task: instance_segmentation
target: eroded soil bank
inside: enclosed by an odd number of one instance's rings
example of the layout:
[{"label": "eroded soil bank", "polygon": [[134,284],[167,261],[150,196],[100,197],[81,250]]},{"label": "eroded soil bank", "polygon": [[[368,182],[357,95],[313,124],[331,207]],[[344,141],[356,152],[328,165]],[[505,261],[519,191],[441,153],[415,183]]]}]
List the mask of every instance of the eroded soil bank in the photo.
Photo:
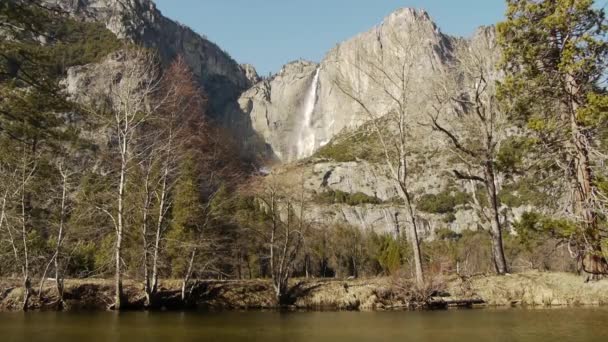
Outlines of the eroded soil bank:
[{"label": "eroded soil bank", "polygon": [[[300,279],[292,281],[289,308],[306,310],[392,310],[416,307],[437,308],[478,305],[497,306],[527,305],[534,306],[608,305],[608,280],[585,283],[583,277],[572,274],[530,272],[503,276],[479,276],[466,279],[455,277],[442,279],[439,285],[423,294],[395,290],[396,279],[387,278],[359,279],[352,280]],[[251,309],[277,309],[270,280],[213,281],[199,281],[194,287],[187,302],[181,300],[180,284],[176,281],[162,281],[157,309],[174,310],[193,309],[216,310]],[[113,283],[109,279],[66,280],[63,310],[107,310],[113,301]],[[21,310],[23,292],[18,280],[0,280],[0,311],[14,311]],[[36,291],[29,300],[29,307],[33,310],[58,310],[58,300],[54,289],[49,282],[40,295]],[[127,280],[124,286],[130,310],[145,310],[145,299],[142,284]]]}]

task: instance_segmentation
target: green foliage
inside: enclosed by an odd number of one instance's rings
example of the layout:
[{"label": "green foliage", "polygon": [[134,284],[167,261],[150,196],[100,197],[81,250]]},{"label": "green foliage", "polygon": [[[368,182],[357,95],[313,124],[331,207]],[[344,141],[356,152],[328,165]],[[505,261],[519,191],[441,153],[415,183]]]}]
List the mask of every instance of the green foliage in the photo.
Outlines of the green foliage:
[{"label": "green foliage", "polygon": [[171,222],[170,229],[167,235],[168,244],[167,249],[167,254],[171,261],[171,273],[173,277],[182,277],[187,268],[187,259],[182,256],[189,255],[189,251],[192,245],[196,245],[198,235],[201,231],[203,223],[202,201],[199,180],[196,168],[196,161],[192,158],[187,158],[180,164],[180,169],[181,173],[174,190],[172,198],[173,202],[171,209]]},{"label": "green foliage", "polygon": [[0,41],[0,95],[0,131],[12,139],[33,141],[37,144],[43,141],[49,143],[55,140],[66,140],[73,134],[60,113],[68,112],[74,107],[65,98],[60,81],[68,67],[94,62],[120,47],[122,43],[100,23],[80,22],[65,17],[57,12],[26,2],[4,2],[0,6],[0,19],[8,24],[3,26],[2,36],[12,37]]},{"label": "green foliage", "polygon": [[[604,77],[608,58],[608,26],[605,19],[605,12],[601,9],[594,8],[593,0],[562,0],[552,1],[508,0],[507,21],[498,24],[499,40],[504,56],[504,64],[509,72],[501,88],[503,99],[511,105],[514,114],[534,130],[548,132],[559,127],[558,122],[565,118],[559,114],[565,109],[556,107],[561,102],[556,100],[574,97],[580,105],[577,115],[578,123],[595,125],[600,115],[597,109],[605,106],[605,89],[598,88],[596,82]],[[574,94],[569,94],[570,90],[562,86],[569,77],[580,89]]]},{"label": "green foliage", "polygon": [[324,158],[333,160],[337,162],[350,162],[360,160],[364,160],[372,162],[376,162],[381,161],[382,154],[373,148],[377,143],[373,134],[368,132],[358,132],[346,137],[336,137],[329,143],[318,150],[314,156],[318,158]]},{"label": "green foliage", "polygon": [[[593,0],[564,0],[550,1],[508,0],[507,20],[498,25],[499,40],[503,53],[503,65],[507,71],[507,76],[500,88],[500,96],[512,114],[512,118],[529,129],[538,133],[538,137],[545,143],[550,143],[557,148],[563,144],[563,137],[570,133],[572,119],[579,128],[584,128],[590,137],[598,132],[594,131],[606,122],[606,110],[608,102],[605,84],[600,83],[608,64],[608,28],[604,10],[595,7]],[[574,101],[577,106],[563,105]]]},{"label": "green foliage", "polygon": [[509,137],[501,144],[496,156],[496,169],[500,172],[507,174],[522,172],[525,166],[526,157],[533,147],[534,141],[533,139],[526,137],[519,137]]},{"label": "green foliage", "polygon": [[405,258],[409,253],[409,247],[406,241],[401,238],[395,238],[389,235],[378,236],[380,240],[380,244],[377,251],[377,260],[384,273],[387,275],[393,275],[398,273],[401,269],[405,262]]},{"label": "green foliage", "polygon": [[50,34],[53,38],[53,43],[42,48],[47,49],[58,75],[62,75],[66,69],[72,66],[83,65],[100,61],[109,54],[124,47],[124,43],[119,40],[113,33],[106,28],[104,24],[96,22],[82,22],[67,18],[57,23],[51,30]]},{"label": "green foliage", "polygon": [[349,162],[361,160],[377,163],[384,161],[385,156],[376,132],[375,132],[371,122],[369,122],[351,132],[345,132],[340,134],[335,137],[326,145],[317,150],[313,157],[329,159],[339,162]]},{"label": "green foliage", "polygon": [[320,204],[346,204],[354,206],[365,204],[381,204],[382,202],[379,198],[372,196],[359,192],[353,194],[344,192],[339,190],[328,190],[323,192],[316,194],[314,201]]},{"label": "green foliage", "polygon": [[182,164],[180,168],[181,174],[174,190],[172,212],[172,224],[174,229],[183,230],[186,232],[191,232],[195,230],[201,216],[201,208],[200,187],[196,171],[195,160],[188,158]]},{"label": "green foliage", "polygon": [[562,240],[565,240],[571,237],[577,230],[577,224],[569,220],[552,218],[536,212],[525,212],[519,221],[515,222],[513,226],[518,235],[519,239],[526,245],[530,246],[535,242],[549,237]]},{"label": "green foliage", "polygon": [[114,250],[115,238],[111,233],[102,237],[100,241],[96,243],[96,251],[94,254],[94,261],[95,269],[103,270],[107,271],[113,269],[114,265],[113,263],[114,257]]},{"label": "green foliage", "polygon": [[[608,95],[605,80],[608,63],[608,25],[604,9],[596,7],[593,0],[555,0],[551,1],[519,0],[508,0],[507,21],[498,26],[498,39],[503,53],[506,76],[500,87],[500,96],[503,104],[509,111],[513,120],[535,133],[539,146],[549,152],[539,156],[544,163],[552,163],[557,156],[565,166],[563,174],[564,181],[573,183],[576,193],[573,198],[574,216],[585,217],[579,224],[580,228],[576,235],[579,243],[597,249],[601,242],[601,234],[598,222],[601,210],[595,208],[606,206],[589,194],[597,191],[597,175],[605,174],[605,167],[590,156],[597,143],[604,144],[607,121]],[[547,220],[540,220],[537,225],[544,226]],[[579,167],[584,170],[572,170]],[[558,222],[550,222],[558,226]]]},{"label": "green foliage", "polygon": [[538,187],[537,180],[530,177],[526,177],[514,182],[506,184],[499,193],[500,202],[508,207],[513,208],[529,205],[540,207],[545,206],[550,203],[545,193]]},{"label": "green foliage", "polygon": [[461,239],[463,235],[446,228],[440,228],[442,229],[438,229],[435,233],[438,240],[451,241],[457,241]]},{"label": "green foliage", "polygon": [[89,241],[87,242],[81,242],[76,244],[71,250],[67,265],[66,273],[72,277],[83,278],[94,274],[96,267],[96,261],[100,261],[103,260],[102,263],[107,261],[103,256],[97,257],[97,254],[102,252],[94,241]]},{"label": "green foliage", "polygon": [[470,202],[470,195],[464,192],[458,191],[445,190],[437,194],[426,194],[419,197],[417,201],[417,208],[424,212],[436,214],[445,214],[454,213],[456,207]]}]

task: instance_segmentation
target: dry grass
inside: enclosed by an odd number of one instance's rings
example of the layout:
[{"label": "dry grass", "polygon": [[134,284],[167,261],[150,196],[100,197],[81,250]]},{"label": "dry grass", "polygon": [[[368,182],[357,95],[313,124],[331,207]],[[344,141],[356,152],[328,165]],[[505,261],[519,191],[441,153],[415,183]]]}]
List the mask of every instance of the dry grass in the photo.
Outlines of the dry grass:
[{"label": "dry grass", "polygon": [[[464,280],[460,278],[443,278],[420,291],[400,280],[397,287],[393,278],[356,279],[352,280],[306,279],[293,279],[291,285],[292,307],[297,309],[320,310],[382,310],[401,309],[424,306],[436,300],[444,303],[481,302],[493,306],[531,305],[538,306],[589,305],[608,305],[608,280],[586,283],[583,277],[572,274],[560,273],[528,272],[503,276],[480,276]],[[266,309],[277,308],[270,280],[217,281],[200,281],[194,288],[190,304],[193,308],[216,309]],[[97,279],[80,280],[67,280],[65,286],[67,308],[105,310],[113,300],[113,280]],[[19,310],[22,294],[19,280],[0,280],[0,310]],[[166,280],[161,283],[162,301],[167,308],[183,308],[179,295],[181,283],[175,280]],[[52,309],[57,300],[52,282],[47,282],[41,301],[35,292],[30,302],[34,309]],[[124,289],[134,309],[143,309],[143,289],[140,282],[125,280]],[[441,298],[432,298],[437,292],[441,292]]]},{"label": "dry grass", "polygon": [[295,285],[294,288],[298,288],[294,305],[296,308],[310,309],[355,310],[375,310],[384,308],[386,306],[383,302],[390,285],[388,279],[380,278],[373,279],[339,280],[305,280]]},{"label": "dry grass", "polygon": [[448,291],[455,297],[477,297],[482,299],[489,305],[499,306],[520,305],[543,306],[592,305],[603,305],[608,304],[608,280],[585,283],[583,277],[568,273],[532,272],[499,276],[475,277],[465,282],[458,280],[451,282]]}]

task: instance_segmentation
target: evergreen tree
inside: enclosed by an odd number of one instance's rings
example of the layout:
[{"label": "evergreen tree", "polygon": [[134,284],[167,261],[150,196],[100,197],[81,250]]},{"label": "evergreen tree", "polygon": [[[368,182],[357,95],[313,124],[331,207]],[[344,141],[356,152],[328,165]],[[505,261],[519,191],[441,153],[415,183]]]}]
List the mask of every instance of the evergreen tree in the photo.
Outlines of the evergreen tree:
[{"label": "evergreen tree", "polygon": [[63,115],[71,107],[63,94],[55,69],[51,52],[43,43],[48,36],[49,27],[56,22],[56,13],[34,1],[3,1],[0,5],[1,38],[0,45],[0,160],[4,173],[2,178],[3,206],[3,217],[10,243],[14,252],[15,265],[21,269],[24,288],[23,309],[27,310],[32,277],[44,253],[44,237],[49,235],[48,227],[52,220],[50,209],[52,202],[47,196],[39,196],[53,186],[56,177],[53,159],[57,151],[72,133],[67,127]]},{"label": "evergreen tree", "polygon": [[604,172],[598,157],[601,129],[606,126],[608,95],[606,89],[606,67],[608,63],[608,24],[603,10],[595,8],[592,0],[508,0],[507,20],[498,26],[499,38],[504,54],[504,65],[508,75],[500,88],[502,98],[512,111],[512,119],[535,133],[539,144],[547,148],[546,158],[558,161],[566,178],[570,180],[573,195],[571,216],[580,228],[576,235],[576,245],[580,248],[579,259],[589,255],[593,256],[591,264],[583,265],[588,272],[595,273],[607,263],[601,255],[602,239],[605,234],[604,216],[606,203],[601,201],[602,195],[599,185]]},{"label": "evergreen tree", "polygon": [[201,195],[200,184],[196,164],[196,160],[190,156],[186,156],[179,165],[180,175],[174,189],[172,205],[172,219],[169,233],[167,238],[168,242],[168,255],[171,266],[171,272],[173,277],[182,278],[182,300],[186,300],[186,290],[194,271],[194,266],[200,251],[204,236],[204,227],[203,206]]}]

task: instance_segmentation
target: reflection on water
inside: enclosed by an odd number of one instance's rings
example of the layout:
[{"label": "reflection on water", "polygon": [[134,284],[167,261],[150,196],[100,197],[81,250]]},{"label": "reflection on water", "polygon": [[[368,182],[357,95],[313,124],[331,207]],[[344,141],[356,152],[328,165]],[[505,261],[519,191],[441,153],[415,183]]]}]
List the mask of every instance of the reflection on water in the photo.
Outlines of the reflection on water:
[{"label": "reflection on water", "polygon": [[564,309],[512,309],[496,310],[492,309],[415,312],[326,312],[292,313],[267,312],[181,313],[149,313],[145,312],[117,313],[0,313],[0,341],[84,341],[88,342],[101,341],[263,341],[313,341],[317,342],[364,341],[463,341],[471,342],[498,341],[608,341],[608,308],[568,308]]}]

